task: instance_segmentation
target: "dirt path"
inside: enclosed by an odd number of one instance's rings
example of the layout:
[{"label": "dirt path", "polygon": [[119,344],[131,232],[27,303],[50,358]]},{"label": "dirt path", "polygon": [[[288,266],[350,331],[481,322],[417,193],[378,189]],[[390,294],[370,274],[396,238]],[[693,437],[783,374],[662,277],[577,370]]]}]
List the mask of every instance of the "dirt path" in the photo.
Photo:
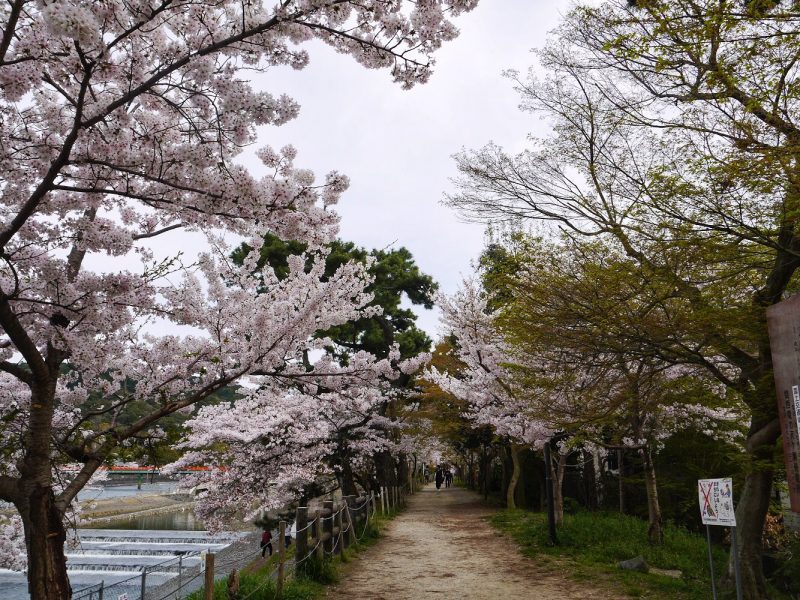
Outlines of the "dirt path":
[{"label": "dirt path", "polygon": [[569,580],[558,567],[551,564],[545,566],[520,555],[515,544],[492,528],[484,519],[493,511],[480,503],[477,494],[458,488],[443,489],[438,492],[431,486],[409,498],[409,508],[391,523],[377,544],[361,555],[342,577],[342,583],[331,589],[326,597],[332,600],[419,600],[430,598],[445,600],[575,600],[611,598],[607,591]]}]

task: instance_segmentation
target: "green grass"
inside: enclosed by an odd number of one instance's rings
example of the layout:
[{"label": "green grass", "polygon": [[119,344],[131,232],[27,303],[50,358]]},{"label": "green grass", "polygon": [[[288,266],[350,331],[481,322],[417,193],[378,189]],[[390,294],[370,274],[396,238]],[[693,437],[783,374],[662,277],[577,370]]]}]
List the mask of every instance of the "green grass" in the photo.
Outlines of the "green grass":
[{"label": "green grass", "polygon": [[[278,559],[275,553],[268,561],[253,573],[240,573],[240,590],[236,599],[229,597],[226,578],[215,581],[213,599],[218,600],[237,600],[243,598],[250,600],[318,600],[324,596],[327,585],[335,583],[340,579],[341,569],[353,556],[359,554],[375,543],[380,536],[380,532],[399,511],[392,511],[385,516],[375,516],[365,532],[361,541],[349,547],[344,554],[322,560],[313,557],[306,560],[304,572],[296,578],[287,578],[282,595],[278,596],[275,587],[275,581],[270,578]],[[203,600],[205,592],[201,589],[187,596],[186,600]]]},{"label": "green grass", "polygon": [[[569,559],[572,564],[570,570],[576,580],[597,582],[598,578],[604,580],[609,587],[619,589],[634,598],[696,600],[705,600],[712,595],[706,542],[704,537],[676,527],[666,526],[664,545],[650,545],[647,540],[647,523],[638,518],[609,513],[595,513],[583,512],[564,516],[564,522],[557,532],[559,544],[553,548],[548,542],[546,515],[518,510],[505,510],[493,516],[491,521],[494,526],[513,537],[526,555],[540,557],[544,555]],[[617,562],[642,555],[649,566],[663,569],[680,570],[683,576],[679,579],[653,573],[643,573],[620,570]],[[724,572],[727,554],[722,548],[713,548],[716,576]]]}]

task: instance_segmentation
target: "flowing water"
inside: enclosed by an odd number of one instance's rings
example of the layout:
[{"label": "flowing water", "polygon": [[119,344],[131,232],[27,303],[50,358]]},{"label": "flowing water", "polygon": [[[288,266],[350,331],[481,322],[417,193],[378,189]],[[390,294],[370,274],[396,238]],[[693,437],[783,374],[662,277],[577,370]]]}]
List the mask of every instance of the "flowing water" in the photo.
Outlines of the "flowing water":
[{"label": "flowing water", "polygon": [[[217,552],[242,536],[247,532],[225,532],[213,534],[200,530],[202,526],[190,511],[183,511],[114,520],[104,524],[102,529],[79,529],[79,546],[67,550],[69,576],[76,597],[81,597],[79,590],[103,583],[106,589],[104,597],[116,599],[125,594],[131,600],[139,598],[144,571],[146,588],[151,589],[176,576],[184,570],[200,563],[200,553],[204,551]],[[0,599],[5,600],[28,600],[27,585],[23,574],[0,569]]]}]

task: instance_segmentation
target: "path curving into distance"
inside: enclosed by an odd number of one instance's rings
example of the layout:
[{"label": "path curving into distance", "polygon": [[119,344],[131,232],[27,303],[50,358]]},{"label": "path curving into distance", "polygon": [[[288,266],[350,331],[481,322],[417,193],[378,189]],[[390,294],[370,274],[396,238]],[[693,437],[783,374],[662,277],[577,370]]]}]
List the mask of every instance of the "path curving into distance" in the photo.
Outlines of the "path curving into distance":
[{"label": "path curving into distance", "polygon": [[363,552],[345,571],[339,584],[328,591],[326,600],[420,600],[430,598],[441,600],[577,600],[612,598],[607,591],[588,584],[573,582],[558,567],[540,565],[535,561],[521,555],[513,541],[497,532],[485,519],[494,510],[481,504],[479,496],[473,492],[455,487],[438,491],[431,485],[408,499],[408,508],[391,522],[376,545]]}]

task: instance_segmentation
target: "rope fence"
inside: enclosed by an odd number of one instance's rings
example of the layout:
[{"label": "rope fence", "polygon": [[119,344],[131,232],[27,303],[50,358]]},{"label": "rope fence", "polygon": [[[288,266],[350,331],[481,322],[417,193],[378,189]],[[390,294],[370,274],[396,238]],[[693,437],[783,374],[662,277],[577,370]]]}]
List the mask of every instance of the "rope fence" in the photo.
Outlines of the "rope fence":
[{"label": "rope fence", "polygon": [[[277,543],[277,560],[257,588],[248,591],[240,600],[247,600],[269,585],[274,585],[279,594],[288,576],[304,576],[314,557],[320,560],[344,554],[350,546],[364,539],[372,522],[379,512],[383,515],[391,514],[404,503],[404,490],[393,485],[360,497],[344,496],[341,503],[335,504],[333,500],[324,500],[322,509],[309,516],[308,507],[298,507],[295,514],[294,552],[290,555],[286,538],[288,523],[280,521]],[[73,600],[106,600],[122,598],[129,600],[180,600],[197,591],[203,600],[213,600],[214,583],[217,578],[252,563],[264,550],[260,548],[249,552],[238,551],[232,556],[210,553],[187,553],[144,568],[143,572],[107,585],[103,583],[78,590],[73,595]],[[178,583],[167,586],[163,581],[147,590],[147,575],[173,573],[178,573],[169,580]],[[201,564],[189,567],[183,561],[196,562],[199,556]],[[157,589],[163,584],[169,589]]]}]

